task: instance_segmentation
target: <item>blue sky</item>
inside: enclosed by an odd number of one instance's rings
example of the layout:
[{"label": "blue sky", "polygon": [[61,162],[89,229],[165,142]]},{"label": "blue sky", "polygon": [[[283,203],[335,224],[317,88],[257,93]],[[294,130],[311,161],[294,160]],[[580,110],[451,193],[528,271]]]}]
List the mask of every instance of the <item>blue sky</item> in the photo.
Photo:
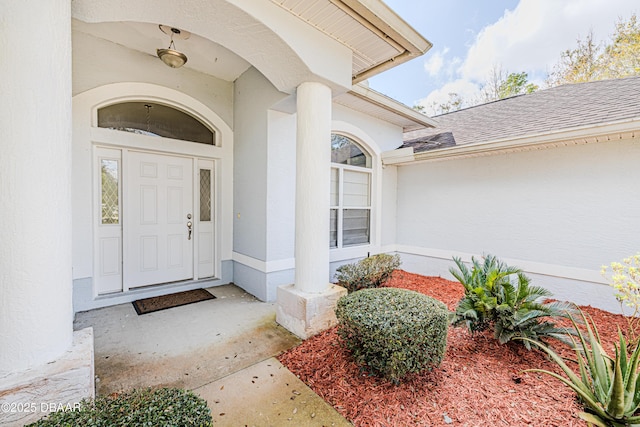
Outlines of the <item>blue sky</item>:
[{"label": "blue sky", "polygon": [[608,41],[620,17],[626,19],[633,13],[640,14],[640,2],[635,0],[389,0],[383,0],[400,16],[434,45],[425,55],[374,77],[369,80],[370,87],[410,106],[421,104],[427,108],[434,103],[445,101],[450,92],[458,93],[466,99],[473,99],[496,65],[506,72],[527,72],[530,80],[541,85],[563,50],[574,48],[578,38],[584,39],[591,29],[597,41]]}]

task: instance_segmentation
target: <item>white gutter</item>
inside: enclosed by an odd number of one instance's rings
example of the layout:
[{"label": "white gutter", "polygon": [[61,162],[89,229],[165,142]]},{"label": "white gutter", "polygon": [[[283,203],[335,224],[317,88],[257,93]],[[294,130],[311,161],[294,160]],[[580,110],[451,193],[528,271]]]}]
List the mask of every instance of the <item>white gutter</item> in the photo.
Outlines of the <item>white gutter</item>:
[{"label": "white gutter", "polygon": [[404,51],[404,52],[394,57],[356,74],[352,78],[352,83],[356,84],[366,80],[371,77],[379,74],[385,71],[410,60],[418,56],[410,53],[411,52]]},{"label": "white gutter", "polygon": [[513,138],[507,138],[481,143],[474,143],[414,153],[411,147],[399,150],[393,150],[382,153],[382,160],[384,165],[399,164],[404,164],[421,161],[438,160],[502,153],[506,152],[548,148],[561,144],[566,145],[573,144],[578,145],[593,142],[600,142],[623,139],[622,134],[629,134],[629,138],[640,138],[640,117],[596,125],[590,125]]},{"label": "white gutter", "polygon": [[347,6],[358,14],[389,37],[402,46],[408,51],[422,54],[431,48],[432,44],[413,28],[387,5],[382,0],[330,0],[335,3],[340,2]]},{"label": "white gutter", "polygon": [[364,100],[379,107],[412,121],[423,126],[432,128],[438,126],[438,122],[419,112],[401,103],[378,92],[362,85],[353,85],[352,89],[349,92],[349,94]]},{"label": "white gutter", "polygon": [[386,61],[375,65],[353,76],[353,83],[355,84],[365,80],[370,77],[414,58],[422,55],[432,47],[432,43],[427,40],[383,2],[379,0],[328,0],[333,4],[351,16],[368,29],[394,47],[400,53]]},{"label": "white gutter", "polygon": [[405,147],[407,148],[397,149],[393,150],[384,152],[381,155],[383,165],[390,165],[408,163],[415,161],[415,156],[412,147]]}]

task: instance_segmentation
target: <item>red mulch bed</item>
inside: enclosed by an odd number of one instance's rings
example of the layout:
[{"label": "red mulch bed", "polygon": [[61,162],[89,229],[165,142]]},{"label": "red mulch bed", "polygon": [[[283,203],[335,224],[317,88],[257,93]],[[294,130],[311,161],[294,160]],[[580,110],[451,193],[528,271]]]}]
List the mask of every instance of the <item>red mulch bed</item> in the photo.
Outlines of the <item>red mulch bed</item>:
[{"label": "red mulch bed", "polygon": [[[533,426],[587,426],[576,416],[582,409],[571,390],[555,379],[538,373],[524,373],[524,369],[539,368],[561,372],[539,351],[528,351],[516,343],[498,344],[490,332],[472,335],[464,328],[449,328],[446,355],[441,365],[431,371],[412,375],[397,386],[385,380],[365,374],[351,360],[347,351],[341,348],[335,327],[310,339],[278,357],[283,364],[356,426]],[[426,277],[398,270],[386,285],[418,291],[442,301],[453,311],[463,294],[463,287],[458,283],[436,277]],[[618,326],[624,331],[627,327],[626,318],[591,307],[580,307],[592,317],[608,350],[612,351]],[[560,344],[555,346],[557,351],[566,356],[573,355],[569,349]]]}]

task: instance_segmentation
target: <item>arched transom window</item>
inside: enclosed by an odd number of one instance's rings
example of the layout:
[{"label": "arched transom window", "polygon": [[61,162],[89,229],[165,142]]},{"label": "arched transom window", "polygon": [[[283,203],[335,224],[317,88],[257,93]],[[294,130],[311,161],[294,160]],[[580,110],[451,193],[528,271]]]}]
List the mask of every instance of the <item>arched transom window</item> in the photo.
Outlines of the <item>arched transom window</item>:
[{"label": "arched transom window", "polygon": [[330,219],[330,248],[340,248],[370,243],[372,162],[372,157],[362,146],[349,137],[339,134],[331,134],[331,186]]},{"label": "arched transom window", "polygon": [[209,127],[193,116],[173,107],[152,102],[135,101],[118,103],[103,107],[98,110],[98,127],[118,130],[151,136],[157,136],[205,144],[215,145],[215,133]]}]

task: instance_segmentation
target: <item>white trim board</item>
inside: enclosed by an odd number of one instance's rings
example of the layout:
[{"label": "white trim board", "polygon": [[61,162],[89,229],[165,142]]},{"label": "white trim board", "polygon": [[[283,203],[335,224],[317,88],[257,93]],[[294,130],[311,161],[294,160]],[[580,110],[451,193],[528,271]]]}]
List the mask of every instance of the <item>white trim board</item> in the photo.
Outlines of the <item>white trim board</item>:
[{"label": "white trim board", "polygon": [[[264,273],[271,273],[295,269],[295,258],[291,258],[269,261],[260,260],[244,254],[233,251],[232,256],[232,260],[242,264],[255,270]],[[372,255],[389,252],[395,252],[395,246],[386,246],[383,248],[377,246],[365,245],[346,248],[330,250],[330,263],[355,259],[364,258],[368,255]]]},{"label": "white trim board", "polygon": [[270,273],[287,270],[295,268],[295,259],[293,258],[270,261],[264,261],[233,251],[232,254],[232,260],[263,273]]},{"label": "white trim board", "polygon": [[[331,256],[330,262],[360,258],[380,253],[392,253],[394,252],[452,261],[453,256],[461,258],[464,262],[470,263],[472,257],[480,258],[482,254],[476,254],[406,245],[386,245],[382,247],[367,247],[351,248],[345,251],[340,251],[340,256]],[[608,284],[599,271],[573,267],[508,258],[500,258],[507,264],[521,268],[526,273],[535,274],[594,283],[604,285]],[[272,261],[264,261],[233,251],[233,260],[263,273],[270,273],[288,270],[295,268],[295,258],[291,258]]]},{"label": "white trim board", "polygon": [[[519,267],[526,273],[536,274],[555,277],[575,280],[599,284],[608,285],[606,281],[601,275],[599,271],[573,267],[508,258],[501,258],[501,260],[509,265]],[[452,260],[453,256],[461,258],[465,262],[471,262],[471,256],[478,258],[482,255],[447,250],[428,248],[406,245],[391,245],[384,248],[390,251],[393,246],[395,252],[446,260]]]}]

